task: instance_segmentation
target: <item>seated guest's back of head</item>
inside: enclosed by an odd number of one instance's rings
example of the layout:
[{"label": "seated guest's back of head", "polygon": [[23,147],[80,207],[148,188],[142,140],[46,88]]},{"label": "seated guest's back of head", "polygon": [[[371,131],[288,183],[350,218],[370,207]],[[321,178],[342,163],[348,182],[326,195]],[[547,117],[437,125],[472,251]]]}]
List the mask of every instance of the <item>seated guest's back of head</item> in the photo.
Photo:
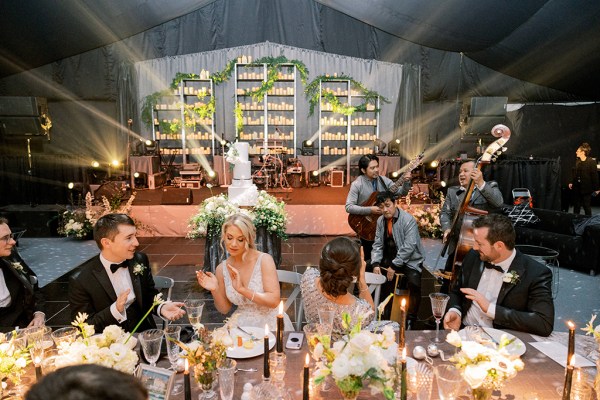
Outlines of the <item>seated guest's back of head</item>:
[{"label": "seated guest's back of head", "polygon": [[148,400],[148,392],[140,380],[131,375],[109,368],[93,364],[86,364],[67,367],[59,369],[47,375],[32,387],[26,395],[26,400],[115,400]]},{"label": "seated guest's back of head", "polygon": [[336,297],[345,294],[355,278],[359,275],[361,264],[360,250],[358,244],[352,239],[345,237],[339,237],[332,240],[324,246],[319,264],[322,290],[329,295]]}]

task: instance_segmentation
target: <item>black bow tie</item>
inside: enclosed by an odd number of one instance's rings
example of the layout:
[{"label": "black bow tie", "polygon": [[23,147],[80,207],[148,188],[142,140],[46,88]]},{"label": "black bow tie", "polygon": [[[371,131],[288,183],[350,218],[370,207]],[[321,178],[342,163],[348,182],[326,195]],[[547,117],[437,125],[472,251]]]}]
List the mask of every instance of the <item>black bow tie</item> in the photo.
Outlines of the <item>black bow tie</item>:
[{"label": "black bow tie", "polygon": [[126,260],[119,264],[111,264],[110,267],[112,273],[114,273],[120,268],[127,268],[129,267],[129,263],[128,260]]},{"label": "black bow tie", "polygon": [[493,269],[499,272],[504,273],[504,271],[499,265],[495,265],[488,262],[484,262],[484,267],[488,269]]}]

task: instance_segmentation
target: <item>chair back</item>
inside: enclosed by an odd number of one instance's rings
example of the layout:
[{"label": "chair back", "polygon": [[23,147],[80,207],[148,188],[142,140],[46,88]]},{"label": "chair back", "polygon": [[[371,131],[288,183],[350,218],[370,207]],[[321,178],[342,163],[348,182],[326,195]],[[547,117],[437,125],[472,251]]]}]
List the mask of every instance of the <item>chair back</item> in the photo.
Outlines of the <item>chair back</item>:
[{"label": "chair back", "polygon": [[[153,276],[155,288],[162,292],[165,290],[167,291],[167,295],[166,300],[170,302],[173,286],[174,288],[174,279],[169,277],[161,276]],[[165,320],[163,320],[163,330],[166,329],[168,322]]]},{"label": "chair back", "polygon": [[293,285],[293,289],[284,304],[284,312],[286,312],[293,302],[295,305],[295,315],[296,319],[294,324],[296,331],[301,331],[303,316],[303,301],[302,301],[300,285],[302,274],[297,272],[282,270],[277,270],[279,283],[285,283]]},{"label": "chair back", "polygon": [[374,304],[376,310],[378,306],[380,301],[381,286],[386,280],[386,275],[381,274],[377,274],[369,272],[365,272],[365,280],[368,287],[369,291],[373,297]]}]

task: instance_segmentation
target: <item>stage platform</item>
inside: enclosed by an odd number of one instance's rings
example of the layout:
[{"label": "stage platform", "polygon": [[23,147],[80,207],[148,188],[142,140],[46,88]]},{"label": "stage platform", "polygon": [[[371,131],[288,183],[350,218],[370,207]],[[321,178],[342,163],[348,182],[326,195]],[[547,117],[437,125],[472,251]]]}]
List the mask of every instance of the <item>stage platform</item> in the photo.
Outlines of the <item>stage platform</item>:
[{"label": "stage platform", "polygon": [[[320,186],[312,188],[295,188],[290,190],[278,189],[268,190],[267,192],[285,202],[289,220],[287,230],[288,235],[350,235],[354,233],[347,223],[347,216],[344,205],[350,186],[337,187]],[[220,187],[193,189],[184,189],[169,187],[152,190],[138,190],[132,208],[131,215],[143,224],[153,228],[153,232],[139,232],[139,236],[165,236],[178,237],[185,236],[188,230],[188,222],[191,216],[197,212],[199,204],[206,198],[222,193],[227,193],[227,187]],[[191,190],[192,204],[185,204]],[[178,201],[182,204],[171,204]]]}]

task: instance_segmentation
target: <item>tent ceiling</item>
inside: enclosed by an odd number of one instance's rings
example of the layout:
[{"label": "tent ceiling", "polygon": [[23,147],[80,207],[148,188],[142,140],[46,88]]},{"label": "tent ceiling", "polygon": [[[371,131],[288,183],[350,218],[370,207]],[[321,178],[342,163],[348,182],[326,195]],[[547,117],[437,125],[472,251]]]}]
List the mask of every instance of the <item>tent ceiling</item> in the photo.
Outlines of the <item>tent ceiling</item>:
[{"label": "tent ceiling", "polygon": [[[483,65],[516,78],[577,95],[582,98],[600,100],[600,1],[533,0],[521,1],[475,0],[314,0],[320,3],[401,38],[423,46],[455,52],[463,52],[466,56]],[[27,1],[0,1],[0,78],[24,70],[33,68],[118,41],[203,7],[216,0],[64,0],[60,1],[31,0]]]}]

